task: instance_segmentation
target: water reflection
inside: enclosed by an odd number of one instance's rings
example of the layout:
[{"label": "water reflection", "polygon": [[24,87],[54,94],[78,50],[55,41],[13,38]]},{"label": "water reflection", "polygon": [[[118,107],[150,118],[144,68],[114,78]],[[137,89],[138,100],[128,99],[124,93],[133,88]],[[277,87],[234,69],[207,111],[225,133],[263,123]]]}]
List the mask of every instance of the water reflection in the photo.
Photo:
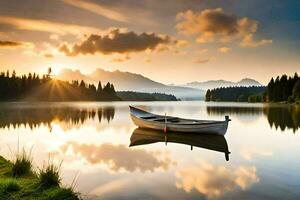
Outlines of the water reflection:
[{"label": "water reflection", "polygon": [[252,166],[240,166],[235,168],[231,168],[227,166],[221,165],[214,165],[206,161],[202,161],[198,166],[189,167],[184,169],[179,170],[176,174],[177,179],[176,184],[177,188],[182,189],[188,193],[189,193],[194,189],[200,193],[205,195],[209,198],[219,198],[226,193],[234,191],[238,189],[245,190],[255,183],[259,182],[259,177],[258,179],[256,167]]},{"label": "water reflection", "polygon": [[90,164],[94,165],[99,164],[103,164],[107,166],[111,170],[115,172],[125,171],[130,172],[139,171],[143,172],[150,171],[152,172],[156,169],[160,168],[164,170],[168,170],[171,164],[172,165],[176,163],[170,159],[169,155],[163,153],[158,151],[147,151],[143,149],[135,149],[133,150],[122,144],[118,145],[114,145],[110,143],[104,143],[100,145],[88,144],[81,144],[74,142],[70,142],[60,147],[60,153],[65,154],[68,152],[75,155],[80,157],[84,160]]},{"label": "water reflection", "polygon": [[300,128],[300,106],[294,105],[263,105],[254,107],[246,106],[242,107],[238,106],[207,106],[206,109],[208,115],[237,115],[240,117],[244,116],[253,118],[255,116],[265,115],[267,117],[270,127],[274,127],[276,130],[279,129],[283,131],[287,129],[292,129],[294,133]]},{"label": "water reflection", "polygon": [[105,120],[109,123],[109,122],[113,120],[115,113],[114,107],[103,107],[96,109],[91,109],[71,107],[41,107],[37,108],[17,107],[0,107],[0,128],[11,128],[15,129],[20,127],[21,125],[28,126],[32,129],[37,128],[41,125],[45,125],[51,130],[52,128],[51,123],[54,121],[63,122],[72,125],[82,124],[89,119],[93,119],[97,118],[100,123]]},{"label": "water reflection", "polygon": [[246,115],[258,115],[263,113],[263,107],[238,107],[220,106],[208,106],[207,105],[206,110],[209,115],[222,115],[229,114]]},{"label": "water reflection", "polygon": [[269,123],[271,127],[275,127],[277,129],[281,129],[279,130],[284,131],[286,129],[292,129],[294,133],[300,128],[300,106],[275,106],[271,107],[267,107],[264,111],[267,117]]},{"label": "water reflection", "polygon": [[183,144],[191,146],[191,151],[194,146],[211,150],[225,153],[225,157],[228,162],[229,158],[230,151],[229,153],[227,142],[224,136],[212,135],[199,134],[187,133],[182,133],[170,132],[166,134],[160,131],[151,130],[147,129],[138,128],[133,131],[130,140],[130,147],[134,146],[143,145],[159,142],[163,142],[167,145],[168,142],[175,143]]}]

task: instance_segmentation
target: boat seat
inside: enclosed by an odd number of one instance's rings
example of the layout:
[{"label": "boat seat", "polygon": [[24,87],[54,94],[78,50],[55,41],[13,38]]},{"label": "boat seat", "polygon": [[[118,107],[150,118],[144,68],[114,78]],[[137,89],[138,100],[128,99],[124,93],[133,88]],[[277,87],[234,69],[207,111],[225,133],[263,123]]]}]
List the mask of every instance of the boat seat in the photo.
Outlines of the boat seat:
[{"label": "boat seat", "polygon": [[155,116],[149,116],[145,117],[140,117],[143,119],[154,119],[158,117]]}]

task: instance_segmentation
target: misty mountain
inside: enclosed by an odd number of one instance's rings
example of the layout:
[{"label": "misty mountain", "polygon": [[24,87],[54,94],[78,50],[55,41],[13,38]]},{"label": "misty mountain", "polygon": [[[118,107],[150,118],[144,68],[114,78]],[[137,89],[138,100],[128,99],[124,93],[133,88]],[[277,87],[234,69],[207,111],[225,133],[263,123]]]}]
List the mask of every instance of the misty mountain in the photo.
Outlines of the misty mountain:
[{"label": "misty mountain", "polygon": [[237,82],[235,82],[224,80],[212,80],[201,82],[191,82],[183,85],[181,86],[187,87],[204,90],[216,88],[222,87],[239,86],[243,86],[247,87],[252,86],[262,86],[262,84],[257,81],[253,79],[247,78],[245,78]]},{"label": "misty mountain", "polygon": [[118,70],[114,71],[108,71],[98,68],[93,72],[89,74],[82,74],[79,70],[63,69],[56,78],[69,81],[76,80],[83,80],[90,83],[98,84],[98,81],[101,81],[103,85],[109,82],[113,83],[117,91],[131,91],[151,93],[163,93],[175,95],[178,98],[185,100],[195,100],[204,99],[205,91],[195,88],[186,87],[182,86],[169,86],[152,80],[146,77],[139,74],[127,72],[123,72]]}]

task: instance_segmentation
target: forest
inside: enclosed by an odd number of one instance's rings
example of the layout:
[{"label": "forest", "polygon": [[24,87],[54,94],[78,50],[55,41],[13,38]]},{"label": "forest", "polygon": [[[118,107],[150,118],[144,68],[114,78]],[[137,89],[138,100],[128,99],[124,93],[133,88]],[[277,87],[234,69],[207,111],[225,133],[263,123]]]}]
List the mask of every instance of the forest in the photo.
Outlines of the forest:
[{"label": "forest", "polygon": [[154,94],[126,91],[116,92],[114,85],[109,82],[102,86],[101,80],[99,81],[97,87],[93,84],[85,83],[82,79],[81,81],[75,80],[70,82],[57,80],[51,76],[51,68],[49,68],[47,74],[45,74],[41,77],[36,73],[25,75],[17,76],[15,71],[9,72],[10,71],[0,73],[0,101],[123,101],[175,101],[178,99],[173,95],[158,93],[152,93]]},{"label": "forest", "polygon": [[173,95],[164,94],[160,93],[147,93],[128,91],[119,91],[121,92],[117,92],[117,94],[122,100],[127,101],[177,101],[178,99]]},{"label": "forest", "polygon": [[266,95],[267,99],[265,99],[269,102],[284,102],[282,101],[294,102],[298,100],[300,100],[300,79],[297,73],[296,73],[292,76],[282,75],[281,77],[277,76],[275,80],[272,78],[268,84],[267,87]]},{"label": "forest", "polygon": [[297,73],[295,73],[294,76],[286,76],[288,75],[277,76],[275,80],[272,77],[266,88],[265,86],[257,87],[232,87],[216,88],[211,90],[207,90],[205,98],[206,101],[223,101],[246,102],[289,102],[291,103],[300,101],[300,79]]},{"label": "forest", "polygon": [[100,80],[97,89],[95,85],[86,83],[82,80],[80,82],[76,80],[70,83],[65,81],[56,80],[51,78],[51,68],[49,68],[48,73],[44,75],[40,78],[39,75],[30,73],[27,75],[17,76],[15,70],[10,74],[9,70],[6,73],[2,72],[0,74],[0,101],[18,101],[22,100],[27,101],[91,101],[106,101],[121,100],[117,95],[113,84],[108,83],[102,87]]},{"label": "forest", "polygon": [[224,101],[243,102],[247,102],[250,96],[259,94],[263,93],[266,89],[267,88],[263,86],[257,87],[258,86],[254,86],[250,87],[232,87],[216,88],[211,90],[207,90],[205,98],[206,101]]}]

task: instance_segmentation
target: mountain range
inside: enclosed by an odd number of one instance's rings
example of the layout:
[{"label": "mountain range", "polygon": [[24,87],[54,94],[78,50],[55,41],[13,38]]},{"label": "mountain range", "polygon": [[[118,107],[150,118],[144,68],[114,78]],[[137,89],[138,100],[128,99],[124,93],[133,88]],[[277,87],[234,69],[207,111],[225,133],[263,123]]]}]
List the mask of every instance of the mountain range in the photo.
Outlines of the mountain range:
[{"label": "mountain range", "polygon": [[235,82],[223,80],[214,80],[202,82],[193,82],[182,85],[166,85],[152,80],[140,74],[133,73],[129,72],[125,72],[117,70],[113,71],[108,71],[98,68],[90,74],[82,74],[80,70],[62,69],[57,78],[60,79],[69,81],[76,80],[83,80],[88,83],[92,83],[97,85],[100,80],[104,85],[108,82],[113,83],[117,91],[131,91],[151,93],[161,93],[172,94],[179,98],[183,100],[197,100],[204,99],[205,91],[208,89],[219,87],[238,86],[261,86],[261,84],[255,80],[251,79],[242,79],[241,81]]},{"label": "mountain range", "polygon": [[169,86],[152,80],[142,75],[128,72],[123,72],[118,70],[114,71],[108,71],[98,68],[93,72],[89,74],[83,74],[78,70],[64,69],[63,68],[56,78],[69,81],[76,80],[85,80],[83,81],[97,85],[100,80],[104,85],[108,82],[113,83],[116,90],[119,91],[131,91],[151,93],[161,93],[172,94],[179,98],[183,100],[199,100],[204,98],[205,92],[206,91],[194,88],[179,86]]},{"label": "mountain range", "polygon": [[236,82],[224,80],[212,80],[201,82],[192,82],[181,85],[184,87],[188,87],[197,89],[206,90],[220,87],[241,86],[247,86],[245,87],[254,86],[262,86],[262,84],[257,81],[253,79],[247,78],[245,78],[241,80]]}]

